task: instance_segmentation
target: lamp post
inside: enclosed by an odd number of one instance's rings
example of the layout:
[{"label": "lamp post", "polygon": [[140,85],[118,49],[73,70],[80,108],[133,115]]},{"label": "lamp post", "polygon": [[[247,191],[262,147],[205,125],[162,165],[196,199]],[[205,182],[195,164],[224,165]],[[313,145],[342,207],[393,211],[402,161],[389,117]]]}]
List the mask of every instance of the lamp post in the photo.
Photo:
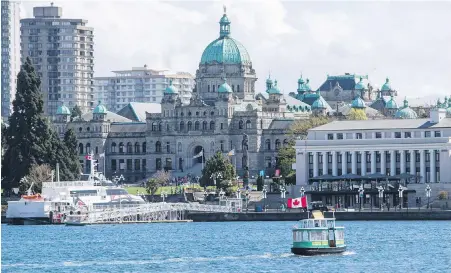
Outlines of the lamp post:
[{"label": "lamp post", "polygon": [[263,210],[266,211],[266,206],[267,190],[266,185],[263,186],[263,192],[262,190],[263,194],[264,202],[264,206]]},{"label": "lamp post", "polygon": [[163,191],[162,193],[161,191],[161,196],[163,204],[165,202],[165,198],[167,198],[167,193]]},{"label": "lamp post", "polygon": [[399,197],[400,209],[404,208],[403,207],[403,193],[404,189],[403,189],[402,185],[399,185],[399,190],[398,188],[399,195],[398,195]]},{"label": "lamp post", "polygon": [[213,173],[210,177],[213,181],[215,186],[216,186],[216,190],[217,189],[219,188],[217,184],[217,180],[222,178],[222,173],[220,172],[215,172],[217,173]]},{"label": "lamp post", "polygon": [[[301,187],[300,189],[300,193],[301,197],[304,197],[305,193],[305,191],[304,187]],[[301,210],[301,214],[304,210],[303,208],[299,209]]]},{"label": "lamp post", "polygon": [[427,207],[429,210],[430,204],[431,189],[429,185],[427,185],[425,190],[426,194],[427,199],[428,197],[428,202]]},{"label": "lamp post", "polygon": [[204,193],[204,202],[206,205],[207,199],[208,194],[205,188],[203,195]]},{"label": "lamp post", "polygon": [[282,186],[280,192],[281,192],[282,206],[284,206],[284,200],[286,196],[286,190],[284,186]]},{"label": "lamp post", "polygon": [[238,188],[236,192],[237,199],[241,199],[241,192],[239,188]]},{"label": "lamp post", "polygon": [[248,212],[248,208],[249,198],[249,190],[246,190],[245,197],[246,195],[246,214]]},{"label": "lamp post", "polygon": [[382,212],[382,201],[384,193],[384,190],[382,186],[380,186],[378,190],[379,194],[379,203],[380,209]]},{"label": "lamp post", "polygon": [[225,192],[221,189],[219,193],[220,199],[221,200],[222,200],[225,194]]},{"label": "lamp post", "polygon": [[362,207],[363,198],[364,192],[363,185],[360,185],[359,190],[359,196],[360,202],[359,211],[361,211]]}]

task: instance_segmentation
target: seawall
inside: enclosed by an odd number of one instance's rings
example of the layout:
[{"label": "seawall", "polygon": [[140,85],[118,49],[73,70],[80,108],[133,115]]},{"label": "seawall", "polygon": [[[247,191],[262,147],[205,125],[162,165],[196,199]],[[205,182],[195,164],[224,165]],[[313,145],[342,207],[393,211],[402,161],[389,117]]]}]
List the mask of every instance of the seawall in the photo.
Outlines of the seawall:
[{"label": "seawall", "polygon": [[[259,212],[237,213],[200,213],[190,212],[185,215],[186,219],[192,220],[195,222],[212,222],[235,221],[297,221],[308,217],[308,213],[292,212],[271,212],[263,213]],[[355,221],[378,220],[451,220],[451,210],[447,211],[413,211],[405,212],[407,211],[399,212],[335,212],[335,218],[339,221]],[[331,217],[333,216],[331,212],[326,212],[324,217]]]}]

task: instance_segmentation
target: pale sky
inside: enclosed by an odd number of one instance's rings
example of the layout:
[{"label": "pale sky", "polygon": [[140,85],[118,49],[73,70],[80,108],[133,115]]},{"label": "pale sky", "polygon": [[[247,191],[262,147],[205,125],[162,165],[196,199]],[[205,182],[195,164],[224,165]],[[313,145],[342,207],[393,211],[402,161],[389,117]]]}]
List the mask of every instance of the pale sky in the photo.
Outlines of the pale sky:
[{"label": "pale sky", "polygon": [[[203,51],[208,44],[219,36],[219,20],[223,12],[223,5],[227,5],[227,13],[231,23],[231,36],[239,41],[247,48],[258,76],[257,91],[263,91],[269,70],[284,92],[296,91],[299,75],[310,78],[312,88],[316,89],[330,75],[349,73],[368,74],[373,85],[381,86],[389,76],[393,88],[398,90],[400,97],[430,97],[435,100],[437,96],[451,95],[451,2],[413,1],[349,1],[345,2],[331,1],[195,1],[153,1],[149,0],[135,1],[54,1],[55,5],[63,8],[63,18],[80,18],[88,20],[88,25],[94,28],[95,76],[110,76],[112,70],[123,70],[147,64],[151,69],[169,68],[175,71],[186,71],[195,74]],[[32,17],[32,6],[49,5],[50,1],[23,1],[23,16]]]}]

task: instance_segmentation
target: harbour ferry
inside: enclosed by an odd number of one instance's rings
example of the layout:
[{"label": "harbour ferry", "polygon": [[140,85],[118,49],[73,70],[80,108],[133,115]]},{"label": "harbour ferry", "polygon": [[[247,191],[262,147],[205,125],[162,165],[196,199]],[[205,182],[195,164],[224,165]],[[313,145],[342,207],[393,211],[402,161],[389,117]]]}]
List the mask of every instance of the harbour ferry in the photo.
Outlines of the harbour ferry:
[{"label": "harbour ferry", "polygon": [[303,219],[297,225],[293,227],[293,244],[291,250],[292,253],[298,255],[305,255],[309,256],[314,255],[340,253],[345,251],[346,247],[344,239],[344,227],[339,227],[335,226],[335,218],[324,218],[322,211],[312,211],[313,218]]}]

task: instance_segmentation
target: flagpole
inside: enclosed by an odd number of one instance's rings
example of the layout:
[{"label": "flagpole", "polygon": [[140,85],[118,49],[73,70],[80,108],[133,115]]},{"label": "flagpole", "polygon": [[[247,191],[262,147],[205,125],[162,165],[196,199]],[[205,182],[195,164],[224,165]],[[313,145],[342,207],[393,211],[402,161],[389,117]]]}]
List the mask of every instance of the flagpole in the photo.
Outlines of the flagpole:
[{"label": "flagpole", "polygon": [[202,148],[202,158],[201,156],[202,164],[202,171],[204,168],[204,151]]}]

